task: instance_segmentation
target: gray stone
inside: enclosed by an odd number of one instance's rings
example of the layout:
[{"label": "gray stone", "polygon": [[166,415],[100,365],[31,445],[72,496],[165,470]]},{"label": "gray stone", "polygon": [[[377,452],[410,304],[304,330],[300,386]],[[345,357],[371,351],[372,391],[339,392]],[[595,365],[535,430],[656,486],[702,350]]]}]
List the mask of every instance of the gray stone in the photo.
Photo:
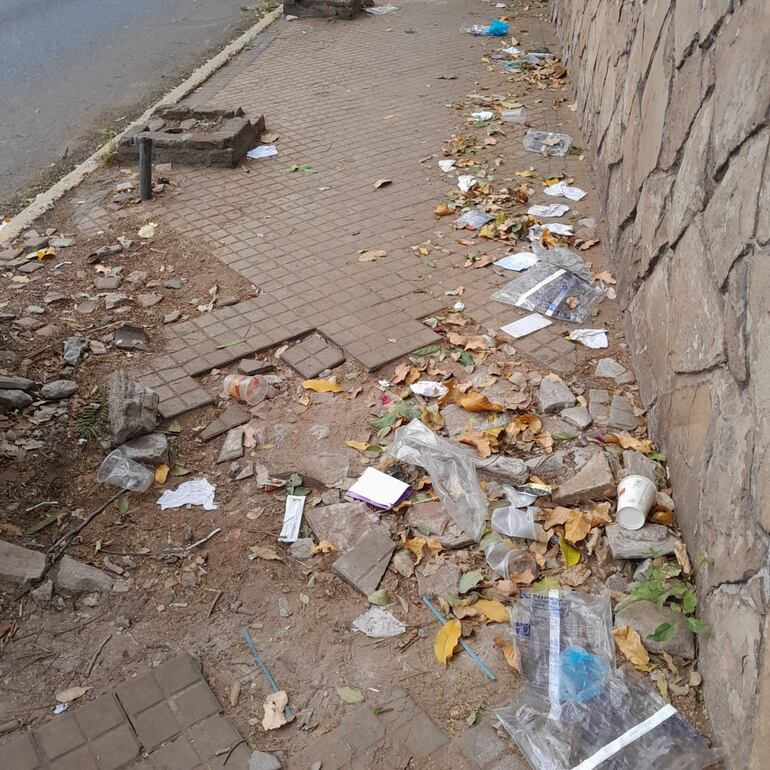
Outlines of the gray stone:
[{"label": "gray stone", "polygon": [[43,577],[45,566],[45,554],[0,540],[0,581],[21,585],[27,585],[38,581]]},{"label": "gray stone", "polygon": [[43,604],[49,603],[53,597],[54,586],[52,581],[46,580],[36,588],[30,592],[30,596],[36,603]]},{"label": "gray stone", "polygon": [[49,575],[58,590],[73,593],[83,593],[97,591],[110,591],[113,585],[113,579],[103,571],[77,561],[66,555],[50,570]]},{"label": "gray stone", "polygon": [[241,481],[245,480],[254,476],[254,464],[250,462],[245,464],[243,468],[239,471],[235,477],[235,481]]},{"label": "gray stone", "polygon": [[251,755],[248,765],[248,770],[281,770],[282,765],[278,759],[273,755],[268,753],[255,751]]},{"label": "gray stone", "polygon": [[14,325],[19,328],[28,331],[34,331],[44,326],[44,322],[36,318],[26,316],[13,321]]},{"label": "gray stone", "polygon": [[43,300],[45,304],[54,304],[65,301],[69,299],[68,295],[58,292],[49,292],[44,295]]},{"label": "gray stone", "polygon": [[95,288],[100,291],[109,291],[117,289],[120,286],[122,279],[120,275],[104,275],[95,279],[94,284]]},{"label": "gray stone", "polygon": [[377,588],[386,570],[395,547],[388,530],[382,526],[370,530],[359,540],[357,544],[335,561],[332,566],[337,573],[365,596],[372,594]]},{"label": "gray stone", "polygon": [[638,530],[628,530],[615,523],[606,526],[605,531],[613,558],[638,560],[673,554],[677,540],[665,526],[649,523]]},{"label": "gray stone", "polygon": [[228,431],[216,462],[219,464],[236,460],[242,457],[244,452],[243,443],[243,428],[237,427]]},{"label": "gray stone", "polygon": [[552,501],[558,505],[564,505],[587,502],[614,496],[616,492],[616,487],[613,475],[606,456],[603,452],[599,452],[580,470],[564,483],[559,485],[551,496]]},{"label": "gray stone", "polygon": [[565,421],[582,430],[588,427],[592,421],[591,415],[585,407],[581,406],[576,406],[563,410],[560,414]]},{"label": "gray stone", "polygon": [[598,361],[593,375],[598,378],[614,379],[625,374],[627,370],[615,360],[611,358],[603,358]]},{"label": "gray stone", "polygon": [[23,377],[8,376],[0,375],[0,389],[7,390],[20,390],[27,391],[33,389],[36,383],[33,380]]},{"label": "gray stone", "polygon": [[68,398],[74,394],[77,390],[77,383],[71,380],[62,379],[52,381],[45,384],[41,389],[40,394],[41,398],[48,400],[58,400]]},{"label": "gray stone", "polygon": [[129,299],[127,294],[120,292],[112,292],[105,295],[105,308],[108,312],[129,303]]},{"label": "gray stone", "polygon": [[176,310],[164,315],[162,320],[164,324],[168,324],[173,323],[179,321],[182,315],[180,311]]},{"label": "gray stone", "polygon": [[639,426],[639,420],[634,414],[632,405],[629,399],[623,396],[615,395],[612,399],[607,420],[608,427],[619,429],[627,431],[633,430]]},{"label": "gray stone", "polygon": [[502,483],[517,485],[525,483],[529,476],[529,471],[525,463],[518,459],[502,455],[498,455],[492,458],[480,458],[474,454],[473,459],[478,474],[484,477],[494,479]]},{"label": "gray stone", "polygon": [[201,431],[200,436],[202,441],[207,442],[228,431],[235,427],[245,424],[251,419],[250,413],[243,408],[240,404],[235,403],[231,403],[223,412]]},{"label": "gray stone", "polygon": [[588,393],[588,409],[590,414],[594,421],[605,423],[609,412],[609,404],[610,400],[609,393],[606,389],[590,389]]},{"label": "gray stone", "polygon": [[183,284],[181,279],[178,277],[173,277],[163,282],[163,286],[168,289],[177,290],[181,289]]},{"label": "gray stone", "polygon": [[121,349],[132,350],[147,350],[147,337],[143,328],[132,324],[124,324],[114,332],[114,342],[115,346]]},{"label": "gray stone", "polygon": [[43,269],[44,265],[42,261],[32,261],[22,265],[18,268],[18,272],[24,274],[31,274],[39,270]]},{"label": "gray stone", "polygon": [[155,293],[142,293],[137,296],[137,304],[141,307],[146,309],[155,306],[163,300],[163,296]]},{"label": "gray stone", "polygon": [[6,409],[18,410],[23,409],[28,406],[33,402],[33,397],[21,390],[14,390],[0,389],[0,405]]},{"label": "gray stone", "polygon": [[395,551],[390,563],[390,568],[398,574],[409,579],[414,573],[415,569],[415,559],[410,551],[405,548]]},{"label": "gray stone", "polygon": [[107,381],[108,397],[108,419],[112,445],[120,444],[130,439],[153,431],[157,423],[157,414],[159,399],[157,393],[129,377],[123,369],[111,374]]},{"label": "gray stone", "polygon": [[70,366],[76,366],[88,348],[89,343],[86,338],[74,336],[66,339],[64,343],[64,350],[63,357],[64,363]]},{"label": "gray stone", "polygon": [[366,533],[372,530],[379,530],[383,532],[389,537],[389,530],[380,520],[377,514],[371,511],[365,503],[359,502],[344,502],[325,506],[320,506],[305,511],[305,518],[319,541],[324,540],[328,541],[340,552],[344,552],[356,545]]},{"label": "gray stone", "polygon": [[47,312],[45,308],[35,305],[28,305],[25,311],[27,314],[34,315],[43,315]]},{"label": "gray stone", "polygon": [[91,340],[88,345],[90,352],[96,355],[103,355],[107,353],[107,349],[105,345],[101,342],[96,340]]},{"label": "gray stone", "polygon": [[473,538],[469,537],[452,519],[446,512],[440,502],[428,502],[412,505],[407,511],[407,522],[409,526],[423,534],[435,539],[441,544],[444,549],[452,549],[465,547],[475,542]]},{"label": "gray stone", "polygon": [[127,281],[134,284],[141,283],[145,282],[148,277],[147,271],[137,270],[131,272],[126,278]]},{"label": "gray stone", "polygon": [[98,302],[95,300],[87,300],[80,303],[76,308],[76,312],[80,314],[89,315],[93,313],[98,307]]},{"label": "gray stone", "polygon": [[168,441],[167,436],[161,433],[150,433],[150,434],[139,436],[128,441],[120,445],[119,449],[129,458],[137,462],[144,463],[149,465],[156,466],[166,463],[168,460]]},{"label": "gray stone", "polygon": [[54,248],[68,248],[74,246],[76,242],[73,238],[60,237],[50,238],[49,245]]},{"label": "gray stone", "polygon": [[312,538],[299,538],[289,546],[289,552],[293,559],[302,560],[310,559],[313,555],[312,549],[314,542]]},{"label": "gray stone", "polygon": [[576,402],[575,396],[559,376],[554,374],[547,374],[540,383],[539,400],[542,411],[547,414],[559,412],[563,409],[574,406]]},{"label": "gray stone", "polygon": [[419,594],[431,596],[457,595],[461,573],[460,568],[452,562],[448,561],[441,563],[434,561],[420,564],[416,570]]},{"label": "gray stone", "polygon": [[549,454],[545,454],[525,460],[525,466],[527,470],[527,480],[531,472],[547,481],[553,481],[558,480],[566,474],[569,470],[565,464],[566,454],[563,450],[558,450]]},{"label": "gray stone", "polygon": [[470,412],[454,404],[450,404],[439,411],[445,422],[445,428],[449,436],[453,438],[471,429],[482,430],[493,428],[506,424],[507,419],[503,417],[487,417]]},{"label": "gray stone", "polygon": [[242,359],[238,365],[238,372],[250,376],[266,372],[271,371],[275,368],[273,364],[267,360],[261,359]]},{"label": "gray stone", "polygon": [[657,484],[657,467],[654,462],[641,453],[633,450],[625,450],[623,453],[623,462],[627,475],[635,475],[644,476]]},{"label": "gray stone", "polygon": [[[695,656],[694,633],[689,629],[686,617],[681,613],[665,607],[661,608],[649,601],[639,601],[631,604],[615,614],[614,624],[615,628],[627,625],[639,633],[644,645],[650,652],[659,654],[663,652],[689,660]],[[661,641],[656,641],[649,638],[662,623],[674,623],[674,628],[669,637]]]},{"label": "gray stone", "polygon": [[10,367],[15,366],[19,359],[19,355],[13,351],[9,350],[0,350],[0,367]]},{"label": "gray stone", "polygon": [[240,301],[238,297],[233,295],[223,295],[217,299],[216,303],[217,307],[225,307],[232,306],[236,304]]}]

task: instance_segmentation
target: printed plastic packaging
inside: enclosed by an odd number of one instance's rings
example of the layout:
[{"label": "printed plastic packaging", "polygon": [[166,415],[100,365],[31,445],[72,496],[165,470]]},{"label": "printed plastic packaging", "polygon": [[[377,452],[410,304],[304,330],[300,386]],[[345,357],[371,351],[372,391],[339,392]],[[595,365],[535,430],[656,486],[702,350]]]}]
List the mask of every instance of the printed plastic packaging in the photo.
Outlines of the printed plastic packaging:
[{"label": "printed plastic packaging", "polygon": [[481,228],[488,222],[494,219],[493,216],[477,209],[470,209],[462,214],[454,223],[457,228],[464,228],[476,230]]},{"label": "printed plastic packaging", "polygon": [[551,705],[542,694],[527,687],[518,690],[509,703],[494,712],[532,767],[538,770],[649,770],[703,770],[719,760],[720,752],[709,748],[704,738],[633,669],[623,668],[597,679],[599,686],[586,693],[587,697],[574,699],[566,702],[558,716],[554,716]]},{"label": "printed plastic packaging", "polygon": [[540,261],[528,270],[519,275],[492,294],[491,299],[565,321],[575,323],[583,323],[606,296],[603,290],[590,284],[573,273],[563,268],[558,268],[547,262]]},{"label": "printed plastic packaging", "polygon": [[417,418],[397,429],[393,443],[388,450],[388,454],[401,461],[422,467],[430,474],[434,488],[446,511],[460,528],[477,541],[481,538],[488,513],[487,499],[480,487],[472,455],[465,452],[452,442],[435,434]]},{"label": "printed plastic packaging", "polygon": [[269,390],[269,385],[263,377],[232,374],[225,377],[223,383],[223,391],[225,396],[232,397],[244,402],[252,406],[257,404],[265,398]]},{"label": "printed plastic packaging", "polygon": [[529,151],[548,156],[564,157],[567,153],[572,145],[572,137],[565,134],[529,129],[523,140],[524,148]]},{"label": "printed plastic packaging", "polygon": [[591,285],[593,279],[593,274],[582,258],[580,254],[566,246],[559,244],[551,248],[545,248],[540,241],[534,241],[532,244],[533,253],[542,261],[547,262],[556,267],[566,269]]}]

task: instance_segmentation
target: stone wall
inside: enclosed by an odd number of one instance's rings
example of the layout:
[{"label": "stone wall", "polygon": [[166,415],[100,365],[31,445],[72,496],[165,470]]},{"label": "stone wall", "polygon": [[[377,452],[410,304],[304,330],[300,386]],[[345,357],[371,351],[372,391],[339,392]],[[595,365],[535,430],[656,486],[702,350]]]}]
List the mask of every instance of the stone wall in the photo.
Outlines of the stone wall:
[{"label": "stone wall", "polygon": [[699,641],[705,698],[717,734],[727,750],[729,767],[765,769],[770,761],[770,657],[767,650],[770,499],[770,164],[768,160],[770,85],[770,2],[763,0],[551,0],[551,9],[571,74],[593,174],[602,199],[639,384],[654,436],[667,454],[679,521],[697,568],[702,617],[712,625],[713,633]]}]

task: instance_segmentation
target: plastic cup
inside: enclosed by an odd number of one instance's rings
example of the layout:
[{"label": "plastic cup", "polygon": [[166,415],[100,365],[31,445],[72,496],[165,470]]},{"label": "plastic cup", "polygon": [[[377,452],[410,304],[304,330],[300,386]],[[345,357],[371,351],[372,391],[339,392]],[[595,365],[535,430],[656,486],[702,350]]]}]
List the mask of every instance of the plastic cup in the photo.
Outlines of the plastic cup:
[{"label": "plastic cup", "polygon": [[656,498],[657,488],[656,484],[646,477],[637,475],[631,475],[624,478],[619,484],[617,490],[618,500],[616,518],[617,523],[626,529],[637,530],[643,526]]},{"label": "plastic cup", "polygon": [[252,406],[256,405],[266,397],[269,389],[269,385],[265,378],[258,376],[253,376],[232,374],[225,377],[223,384],[223,389],[226,396],[235,398]]},{"label": "plastic cup", "polygon": [[153,473],[141,464],[128,458],[120,449],[116,449],[106,456],[98,469],[96,477],[98,482],[122,488],[128,491],[142,492],[148,489],[152,483],[154,478]]}]

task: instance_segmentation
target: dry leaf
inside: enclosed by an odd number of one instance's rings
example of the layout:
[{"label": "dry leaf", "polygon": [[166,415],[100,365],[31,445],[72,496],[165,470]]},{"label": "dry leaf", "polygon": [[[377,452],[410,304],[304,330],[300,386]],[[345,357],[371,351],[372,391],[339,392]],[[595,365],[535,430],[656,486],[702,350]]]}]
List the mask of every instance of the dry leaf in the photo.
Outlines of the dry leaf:
[{"label": "dry leaf", "polygon": [[499,623],[510,623],[510,617],[506,608],[500,601],[485,599],[480,599],[472,605],[472,608],[481,612],[488,621]]},{"label": "dry leaf", "polygon": [[23,535],[23,530],[17,526],[11,523],[3,522],[5,523],[0,523],[0,532],[4,532],[11,536],[19,537]]},{"label": "dry leaf", "polygon": [[581,242],[578,247],[580,251],[585,251],[589,249],[600,242],[601,239],[595,238],[593,239],[589,239]]},{"label": "dry leaf", "polygon": [[451,607],[452,612],[457,619],[464,619],[470,617],[478,617],[481,615],[480,611],[471,606],[469,606],[458,604],[456,604]]},{"label": "dry leaf", "polygon": [[444,203],[440,203],[436,206],[434,214],[440,217],[449,216],[455,214],[455,210],[451,207]]},{"label": "dry leaf", "polygon": [[327,393],[325,392],[337,393],[343,390],[339,384],[333,380],[329,379],[311,379],[303,381],[303,388],[319,393]]},{"label": "dry leaf", "polygon": [[263,705],[264,711],[264,717],[262,721],[262,725],[265,730],[272,730],[280,727],[290,721],[284,714],[284,709],[288,703],[288,697],[285,691],[280,690],[269,695],[265,700]]},{"label": "dry leaf", "polygon": [[692,568],[685,543],[681,541],[677,541],[674,546],[674,550],[676,558],[685,575],[690,576],[692,573]]},{"label": "dry leaf", "polygon": [[337,550],[332,543],[327,540],[322,540],[317,544],[311,545],[311,552],[313,555],[322,554],[326,554],[336,552]]},{"label": "dry leaf", "polygon": [[635,666],[647,666],[649,663],[649,656],[648,651],[644,648],[639,633],[626,624],[625,626],[614,629],[612,633],[618,647],[625,657]]},{"label": "dry leaf", "polygon": [[531,170],[526,170],[522,171],[518,171],[514,172],[514,175],[517,176],[525,178],[530,178],[534,176],[534,172]]},{"label": "dry leaf", "polygon": [[424,556],[424,550],[427,546],[430,555],[435,556],[444,548],[437,540],[418,536],[410,538],[402,537],[402,541],[405,547],[415,555],[416,559],[415,564],[419,564]]},{"label": "dry leaf", "polygon": [[571,587],[577,587],[583,584],[591,578],[592,574],[590,569],[584,565],[579,564],[563,570],[558,576],[559,582],[563,585]]},{"label": "dry leaf", "polygon": [[273,549],[267,547],[257,546],[252,546],[248,548],[255,556],[261,559],[266,560],[283,561],[283,557]]},{"label": "dry leaf", "polygon": [[399,384],[405,382],[406,378],[410,373],[412,367],[405,363],[402,363],[395,367],[394,375],[390,379],[391,384]]},{"label": "dry leaf", "polygon": [[543,524],[544,530],[549,530],[558,525],[564,525],[572,513],[573,509],[558,506],[555,508],[546,510],[547,518]]},{"label": "dry leaf", "polygon": [[585,538],[591,529],[591,516],[579,509],[572,509],[565,523],[565,537],[569,542],[574,543],[579,542]]},{"label": "dry leaf", "polygon": [[374,184],[374,190],[379,189],[392,183],[392,179],[378,179]]},{"label": "dry leaf", "polygon": [[539,417],[533,413],[526,413],[518,416],[506,426],[506,432],[514,441],[521,433],[523,440],[532,440],[534,436],[540,434],[542,423]]},{"label": "dry leaf", "polygon": [[350,440],[344,442],[346,445],[360,452],[365,452],[369,444],[366,442]]},{"label": "dry leaf", "polygon": [[570,296],[565,300],[565,304],[571,309],[577,308],[580,304],[580,299],[574,296]]},{"label": "dry leaf", "polygon": [[495,452],[497,448],[497,441],[484,434],[476,430],[472,430],[464,433],[458,437],[458,441],[475,447],[478,453],[481,458],[487,458],[491,456],[494,444]]},{"label": "dry leaf", "polygon": [[558,241],[546,227],[542,232],[541,237],[541,242],[544,247],[548,249],[553,248],[558,245]]},{"label": "dry leaf", "polygon": [[366,250],[359,255],[358,260],[360,262],[366,262],[375,261],[379,258],[387,256],[388,252],[385,250]]},{"label": "dry leaf", "polygon": [[517,663],[515,647],[512,642],[500,636],[495,636],[493,642],[495,647],[501,650],[507,663],[513,670],[517,670]]},{"label": "dry leaf", "polygon": [[608,443],[618,444],[624,449],[632,449],[643,454],[648,454],[653,451],[652,442],[648,439],[641,440],[634,437],[627,433],[618,433],[610,432],[605,435],[604,440]]},{"label": "dry leaf", "polygon": [[165,464],[162,464],[156,468],[155,473],[155,481],[160,484],[165,483],[169,472],[169,466]]},{"label": "dry leaf", "polygon": [[593,274],[594,279],[603,282],[607,284],[616,284],[616,279],[607,271],[601,271]]},{"label": "dry leaf", "polygon": [[608,502],[602,502],[600,503],[595,503],[591,515],[591,528],[606,524],[612,523],[612,518],[610,511],[612,507],[612,503]]},{"label": "dry leaf", "polygon": [[519,585],[529,585],[534,582],[536,575],[530,570],[525,570],[523,571],[510,573],[509,580],[513,583]]},{"label": "dry leaf", "polygon": [[671,527],[675,525],[675,517],[673,512],[666,508],[660,508],[654,512],[651,518],[651,522]]},{"label": "dry leaf", "polygon": [[[504,411],[503,406],[492,402],[485,396],[477,391],[473,390],[469,390],[466,394],[462,395],[459,399],[459,404],[462,408],[473,413],[487,411],[500,412]],[[501,426],[501,430],[505,429]]]},{"label": "dry leaf", "polygon": [[466,260],[464,267],[469,268],[482,268],[494,263],[498,257],[494,255],[483,255],[477,258],[469,256]]},{"label": "dry leaf", "polygon": [[434,652],[438,661],[446,667],[447,661],[451,659],[458,644],[462,631],[461,623],[458,619],[453,619],[441,626],[436,635],[434,642]]},{"label": "dry leaf", "polygon": [[489,350],[489,341],[483,336],[468,336],[462,335],[457,332],[448,332],[447,339],[451,344],[463,347],[466,350]]},{"label": "dry leaf", "polygon": [[92,689],[90,687],[74,686],[60,691],[56,693],[56,698],[59,703],[68,703],[81,697],[89,690]]},{"label": "dry leaf", "polygon": [[231,686],[229,692],[229,703],[231,707],[235,707],[238,703],[240,695],[241,689],[241,685],[239,680],[235,680]]}]

